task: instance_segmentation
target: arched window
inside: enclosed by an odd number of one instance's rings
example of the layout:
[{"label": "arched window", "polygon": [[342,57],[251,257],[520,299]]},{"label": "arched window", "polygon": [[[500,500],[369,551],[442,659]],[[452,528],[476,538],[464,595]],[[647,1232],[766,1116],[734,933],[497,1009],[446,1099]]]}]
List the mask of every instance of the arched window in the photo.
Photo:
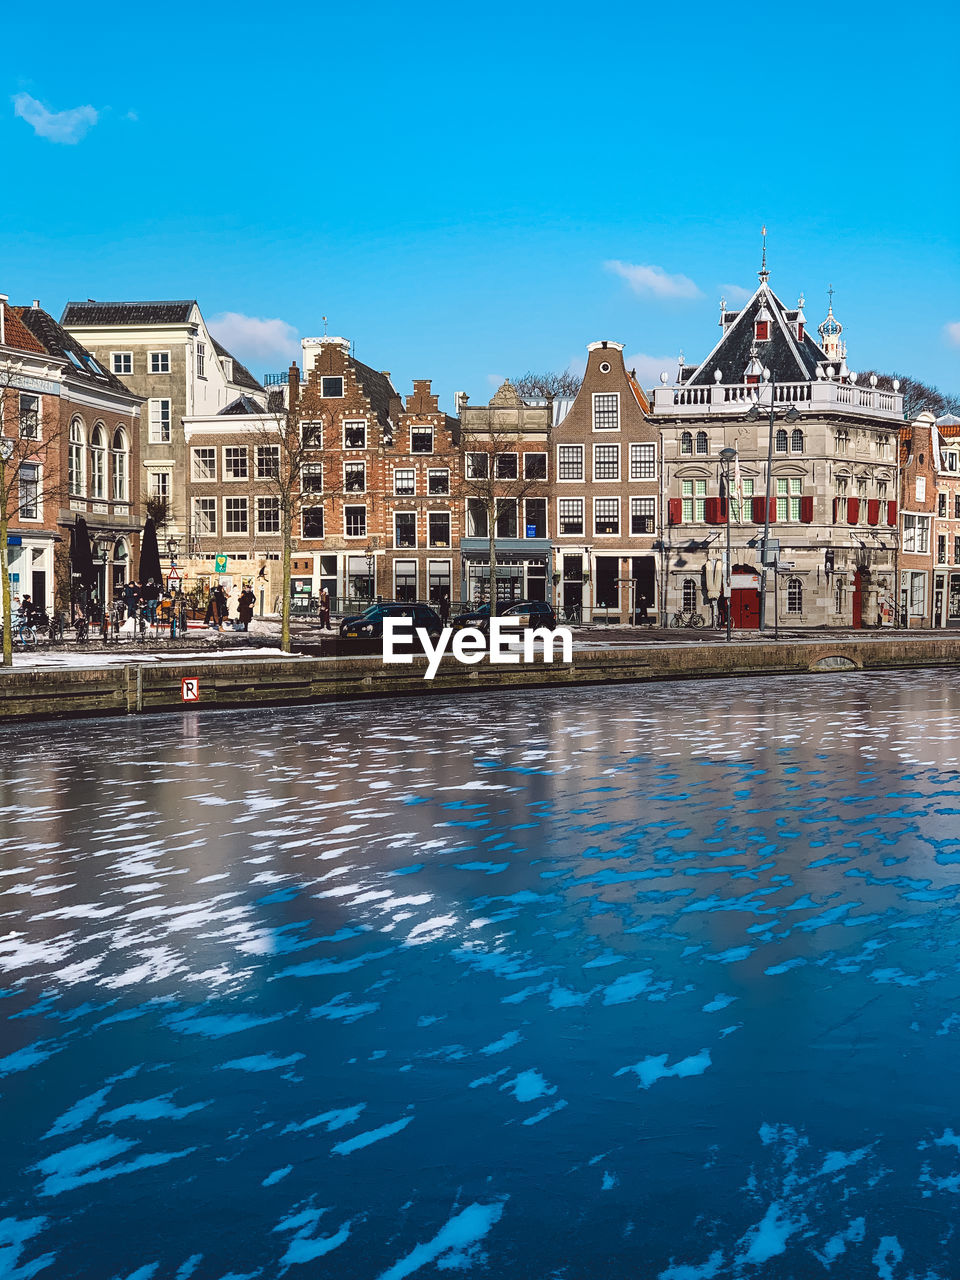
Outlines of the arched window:
[{"label": "arched window", "polygon": [[792,433],[791,438],[791,450],[794,452],[803,452],[804,448],[804,434],[801,429],[795,428]]},{"label": "arched window", "polygon": [[683,431],[680,436],[680,455],[691,455],[693,451],[693,441],[692,434],[688,431]]},{"label": "arched window", "polygon": [[82,419],[74,418],[71,422],[69,430],[68,453],[68,491],[70,496],[83,496],[84,488],[84,449],[85,439]]},{"label": "arched window", "polygon": [[803,610],[803,589],[801,580],[797,578],[789,578],[787,586],[787,614],[801,615]]},{"label": "arched window", "polygon": [[94,427],[91,435],[90,456],[90,496],[95,499],[102,499],[106,497],[105,434],[103,424],[98,422]]},{"label": "arched window", "polygon": [[699,455],[705,455],[709,452],[708,437],[706,432],[701,430],[696,434],[696,453]]},{"label": "arched window", "polygon": [[113,501],[127,501],[128,447],[126,437],[123,429],[118,427],[114,433],[111,452],[111,477],[112,497]]},{"label": "arched window", "polygon": [[788,434],[786,430],[782,428],[777,430],[775,438],[775,448],[777,453],[786,453],[788,445]]},{"label": "arched window", "polygon": [[684,578],[682,585],[682,609],[687,612],[692,612],[696,611],[698,600],[698,585],[695,579],[689,578]]}]

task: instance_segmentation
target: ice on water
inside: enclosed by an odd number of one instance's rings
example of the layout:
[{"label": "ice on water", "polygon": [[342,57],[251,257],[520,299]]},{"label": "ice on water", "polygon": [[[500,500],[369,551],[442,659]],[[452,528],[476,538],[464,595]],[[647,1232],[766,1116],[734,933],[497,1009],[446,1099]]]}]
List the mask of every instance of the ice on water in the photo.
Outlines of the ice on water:
[{"label": "ice on water", "polygon": [[142,1280],[332,1274],[382,1280],[447,1273],[717,1280],[817,1275],[940,1280],[959,1274],[952,1219],[960,1184],[960,1108],[955,1100],[960,945],[960,676],[932,672],[619,688],[301,709],[27,727],[0,732],[5,757],[0,808],[0,1277],[83,1275]]}]

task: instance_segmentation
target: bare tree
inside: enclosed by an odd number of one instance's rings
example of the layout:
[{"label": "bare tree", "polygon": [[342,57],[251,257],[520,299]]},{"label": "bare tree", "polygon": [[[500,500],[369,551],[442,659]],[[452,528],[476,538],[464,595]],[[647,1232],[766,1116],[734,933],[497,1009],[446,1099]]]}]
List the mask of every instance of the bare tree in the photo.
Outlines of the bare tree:
[{"label": "bare tree", "polygon": [[522,399],[572,397],[578,393],[582,384],[582,377],[569,370],[558,372],[536,373],[529,371],[520,377],[509,379]]},{"label": "bare tree", "polygon": [[61,452],[66,418],[59,398],[56,410],[50,408],[50,397],[46,400],[47,412],[24,407],[16,374],[8,369],[0,372],[0,578],[2,582],[2,666],[12,666],[13,646],[8,544],[8,530],[11,521],[30,510],[39,511],[45,499],[59,499],[63,489],[63,481]]},{"label": "bare tree", "polygon": [[497,616],[496,572],[497,568],[496,537],[517,536],[517,523],[523,500],[544,485],[545,475],[526,475],[522,447],[526,435],[519,423],[502,423],[494,412],[480,427],[462,430],[461,446],[464,457],[463,477],[460,483],[460,495],[466,501],[468,525],[472,519],[475,529],[485,527],[489,545],[490,579],[490,615]]}]

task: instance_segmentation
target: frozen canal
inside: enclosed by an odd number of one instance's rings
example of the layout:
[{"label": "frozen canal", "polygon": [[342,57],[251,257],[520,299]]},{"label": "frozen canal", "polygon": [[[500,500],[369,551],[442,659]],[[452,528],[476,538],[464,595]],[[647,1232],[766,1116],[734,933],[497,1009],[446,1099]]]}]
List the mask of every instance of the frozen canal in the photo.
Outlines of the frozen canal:
[{"label": "frozen canal", "polygon": [[18,727],[1,732],[0,955],[0,1278],[22,1280],[220,1280],[278,1276],[381,1280],[458,1275],[514,1280],[955,1279],[960,1273],[960,953],[960,676],[926,672],[670,685],[477,698]]}]

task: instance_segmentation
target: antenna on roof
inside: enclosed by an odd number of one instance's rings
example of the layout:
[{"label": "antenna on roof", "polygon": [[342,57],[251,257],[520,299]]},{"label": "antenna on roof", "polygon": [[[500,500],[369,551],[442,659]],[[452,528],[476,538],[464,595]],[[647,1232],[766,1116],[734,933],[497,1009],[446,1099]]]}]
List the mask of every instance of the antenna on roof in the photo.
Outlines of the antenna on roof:
[{"label": "antenna on roof", "polygon": [[762,227],[762,262],[761,269],[758,275],[761,283],[766,283],[769,277],[769,273],[766,264],[766,244],[767,230],[765,224]]},{"label": "antenna on roof", "polygon": [[324,336],[327,336],[327,317],[324,315],[322,318],[324,328],[323,333],[324,331]]}]

